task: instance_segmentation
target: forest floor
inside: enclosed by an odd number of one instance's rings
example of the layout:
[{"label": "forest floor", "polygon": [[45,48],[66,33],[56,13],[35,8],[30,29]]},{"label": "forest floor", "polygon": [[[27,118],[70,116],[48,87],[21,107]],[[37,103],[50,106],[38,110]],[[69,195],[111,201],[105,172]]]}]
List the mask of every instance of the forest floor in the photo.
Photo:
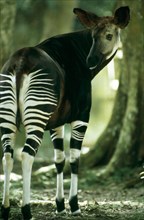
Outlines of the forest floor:
[{"label": "forest floor", "polygon": [[[70,181],[70,174],[65,175],[64,185],[65,189],[66,210],[66,214],[58,216],[55,212],[55,197],[56,173],[53,165],[45,166],[42,164],[43,168],[38,169],[37,165],[34,166],[33,171],[31,189],[31,206],[34,220],[65,220],[69,219],[82,220],[92,219],[101,220],[144,220],[144,183],[139,177],[139,170],[136,169],[130,172],[126,170],[122,173],[113,177],[105,178],[98,177],[99,170],[94,169],[94,170],[81,171],[79,177],[79,190],[78,192],[79,202],[81,209],[81,215],[75,216],[71,216],[68,203],[68,197]],[[22,194],[22,179],[20,174],[21,172],[21,166],[17,166],[12,174],[11,179],[11,189],[10,193],[11,201],[11,205],[10,220],[18,220],[22,219],[20,207]],[[3,177],[1,174],[0,183],[0,188],[2,185],[2,181]],[[0,203],[2,199],[2,193],[0,193]]]}]

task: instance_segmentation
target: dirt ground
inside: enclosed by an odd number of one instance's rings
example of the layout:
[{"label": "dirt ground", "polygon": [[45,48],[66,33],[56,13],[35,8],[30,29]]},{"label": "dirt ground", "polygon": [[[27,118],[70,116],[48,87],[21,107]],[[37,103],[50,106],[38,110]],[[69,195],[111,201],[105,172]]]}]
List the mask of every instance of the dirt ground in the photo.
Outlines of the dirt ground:
[{"label": "dirt ground", "polygon": [[[79,177],[79,202],[81,209],[81,215],[75,216],[71,216],[68,203],[68,197],[70,181],[70,174],[65,175],[64,187],[65,187],[66,210],[66,214],[60,215],[55,214],[55,195],[56,175],[55,170],[53,165],[47,167],[46,166],[39,170],[34,166],[32,178],[31,203],[33,218],[35,220],[53,220],[57,219],[61,220],[72,219],[81,219],[85,220],[89,219],[104,220],[144,220],[144,182],[141,180],[139,180],[139,175],[137,170],[132,171],[126,175],[116,176],[107,178],[107,179],[99,177],[96,175],[99,171],[95,170],[81,171]],[[21,205],[22,191],[22,187],[21,168],[18,167],[12,175],[11,188],[10,192],[11,202],[11,209],[10,220],[18,220],[22,219],[20,207]],[[3,176],[1,175],[0,183],[0,187],[2,187],[2,182]],[[0,203],[2,199],[2,194],[0,191]],[[123,171],[128,173],[128,170]]]}]

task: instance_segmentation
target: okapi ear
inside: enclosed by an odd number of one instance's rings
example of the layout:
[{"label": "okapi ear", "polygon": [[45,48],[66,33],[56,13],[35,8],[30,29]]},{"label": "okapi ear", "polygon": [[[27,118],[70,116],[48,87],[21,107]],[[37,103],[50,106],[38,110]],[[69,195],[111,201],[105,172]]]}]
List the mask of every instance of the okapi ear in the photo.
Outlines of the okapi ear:
[{"label": "okapi ear", "polygon": [[116,10],[115,12],[114,19],[114,23],[121,28],[125,28],[128,24],[130,20],[130,10],[128,6],[124,6],[126,7],[121,7]]},{"label": "okapi ear", "polygon": [[87,27],[91,28],[92,27],[96,25],[100,18],[101,17],[99,17],[93,13],[85,11],[79,8],[74,8],[73,11],[77,16],[81,23]]}]

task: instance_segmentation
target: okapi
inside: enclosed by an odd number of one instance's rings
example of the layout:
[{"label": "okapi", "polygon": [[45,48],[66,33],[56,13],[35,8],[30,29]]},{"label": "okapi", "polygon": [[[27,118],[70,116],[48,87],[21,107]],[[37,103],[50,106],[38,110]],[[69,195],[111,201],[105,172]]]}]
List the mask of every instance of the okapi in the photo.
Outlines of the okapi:
[{"label": "okapi", "polygon": [[71,181],[69,197],[69,203],[72,214],[80,214],[80,209],[78,203],[77,191],[78,185],[78,175],[79,161],[82,143],[88,125],[91,106],[91,81],[112,59],[116,54],[118,47],[120,35],[120,29],[124,28],[128,25],[130,18],[129,6],[125,6],[116,10],[114,16],[101,17],[75,7],[74,11],[81,23],[87,27],[84,30],[52,37],[33,47],[29,47],[18,50],[11,56],[2,69],[0,76],[0,118],[1,138],[3,149],[3,167],[5,179],[4,180],[4,188],[2,206],[2,219],[8,219],[10,209],[9,194],[10,173],[13,167],[13,155],[14,139],[16,131],[21,123],[25,126],[26,140],[22,152],[22,166],[23,186],[22,209],[23,219],[27,220],[32,218],[30,207],[30,186],[32,165],[40,144],[45,130],[50,130],[51,137],[54,145],[54,157],[57,173],[57,180],[56,201],[57,213],[63,213],[65,210],[63,180],[63,170],[65,162],[65,157],[63,144],[64,132],[64,124],[70,123],[72,130],[70,142],[70,153]]}]

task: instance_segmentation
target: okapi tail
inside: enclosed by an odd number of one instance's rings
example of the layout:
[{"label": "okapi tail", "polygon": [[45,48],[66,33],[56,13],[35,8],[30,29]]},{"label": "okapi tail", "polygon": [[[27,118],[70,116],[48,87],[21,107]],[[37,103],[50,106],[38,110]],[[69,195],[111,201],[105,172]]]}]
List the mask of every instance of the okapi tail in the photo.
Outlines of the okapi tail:
[{"label": "okapi tail", "polygon": [[14,65],[14,70],[16,78],[16,94],[17,106],[16,121],[16,125],[18,130],[20,129],[21,121],[21,117],[19,101],[20,89],[22,84],[23,74],[27,74],[29,71],[27,67],[27,57],[29,49],[30,48],[25,48],[23,49],[22,49],[18,51],[13,55],[14,57],[15,67]]},{"label": "okapi tail", "polygon": [[28,50],[29,52],[30,48],[24,48],[17,51],[11,56],[9,61],[8,62],[8,71],[12,73],[15,79],[15,85],[12,86],[15,87],[15,95],[16,103],[15,103],[17,107],[15,114],[16,114],[15,117],[16,117],[15,120],[16,126],[18,130],[20,129],[21,121],[21,117],[19,101],[20,87],[21,89],[23,74],[24,74],[28,73],[27,60]]},{"label": "okapi tail", "polygon": [[21,120],[20,104],[19,101],[20,91],[23,81],[23,75],[26,74],[28,75],[30,72],[37,68],[37,64],[39,59],[39,53],[38,49],[31,47],[27,47],[29,48],[24,48],[17,51],[11,56],[2,69],[2,72],[0,76],[1,86],[1,90],[0,88],[1,94],[1,100],[0,104],[1,110],[0,112],[2,116],[2,122],[4,117],[8,117],[8,115],[12,114],[9,118],[9,123],[15,126],[16,126],[18,130],[20,128]]},{"label": "okapi tail", "polygon": [[17,108],[16,121],[16,125],[19,130],[19,128],[21,123],[21,119],[20,102],[20,91],[22,87],[24,76],[25,74],[28,75],[32,72],[42,68],[41,61],[42,59],[43,61],[43,53],[40,49],[33,47],[28,47],[18,50],[13,56],[13,60],[14,69],[16,76],[16,88]]}]

